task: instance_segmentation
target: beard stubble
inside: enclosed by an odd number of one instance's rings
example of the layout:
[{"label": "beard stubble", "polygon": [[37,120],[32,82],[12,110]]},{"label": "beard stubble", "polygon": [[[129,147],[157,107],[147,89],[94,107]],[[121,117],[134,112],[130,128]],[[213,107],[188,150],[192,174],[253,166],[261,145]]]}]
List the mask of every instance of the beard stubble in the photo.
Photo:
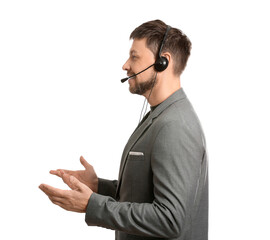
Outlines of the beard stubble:
[{"label": "beard stubble", "polygon": [[133,88],[130,84],[129,91],[133,94],[143,95],[145,93],[157,84],[157,81],[155,81],[156,75],[156,73],[153,73],[151,77],[146,81],[139,83],[136,81],[136,78],[134,79],[135,85]]}]

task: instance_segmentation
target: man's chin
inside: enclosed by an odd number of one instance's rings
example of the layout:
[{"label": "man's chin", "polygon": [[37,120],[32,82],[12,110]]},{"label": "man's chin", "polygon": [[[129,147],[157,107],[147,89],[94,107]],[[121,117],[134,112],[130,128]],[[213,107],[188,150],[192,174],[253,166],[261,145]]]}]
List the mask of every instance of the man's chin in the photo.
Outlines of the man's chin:
[{"label": "man's chin", "polygon": [[130,86],[129,89],[130,93],[134,94],[141,95],[138,90],[133,88],[133,87]]}]

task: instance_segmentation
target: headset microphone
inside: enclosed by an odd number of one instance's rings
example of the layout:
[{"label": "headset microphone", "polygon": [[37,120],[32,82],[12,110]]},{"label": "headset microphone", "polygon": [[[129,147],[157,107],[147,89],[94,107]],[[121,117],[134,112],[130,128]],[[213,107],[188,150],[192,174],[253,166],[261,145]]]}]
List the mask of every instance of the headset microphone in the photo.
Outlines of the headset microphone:
[{"label": "headset microphone", "polygon": [[122,84],[123,83],[128,80],[136,76],[145,71],[151,67],[155,65],[153,64],[151,65],[145,69],[135,74],[125,78],[121,79]]}]

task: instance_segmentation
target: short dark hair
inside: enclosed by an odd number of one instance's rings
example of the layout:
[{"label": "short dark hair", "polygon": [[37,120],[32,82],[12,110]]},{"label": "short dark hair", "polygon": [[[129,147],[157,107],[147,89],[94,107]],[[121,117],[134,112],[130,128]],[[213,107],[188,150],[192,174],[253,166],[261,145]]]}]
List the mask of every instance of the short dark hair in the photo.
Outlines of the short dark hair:
[{"label": "short dark hair", "polygon": [[[171,54],[174,61],[174,73],[177,75],[182,73],[186,66],[188,58],[189,58],[192,44],[188,37],[180,30],[176,28],[171,28],[168,33],[165,43],[163,47],[162,52],[168,52]],[[133,31],[130,35],[130,39],[141,39],[146,38],[146,42],[147,46],[153,53],[157,57],[160,46],[167,28],[167,25],[163,21],[159,20],[149,21],[144,23],[135,29]]]}]

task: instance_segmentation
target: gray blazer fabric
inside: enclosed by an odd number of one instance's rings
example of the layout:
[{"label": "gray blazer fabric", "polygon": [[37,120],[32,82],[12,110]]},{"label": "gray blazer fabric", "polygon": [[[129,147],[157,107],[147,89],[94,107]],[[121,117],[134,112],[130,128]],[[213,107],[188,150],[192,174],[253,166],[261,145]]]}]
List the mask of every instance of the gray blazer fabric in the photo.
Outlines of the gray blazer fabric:
[{"label": "gray blazer fabric", "polygon": [[153,112],[149,112],[142,123],[133,133],[124,149],[120,166],[118,181],[111,181],[99,178],[99,193],[93,193],[89,201],[85,218],[87,224],[116,230],[116,240],[141,239],[166,239],[189,240],[208,240],[208,189],[207,156],[204,135],[198,119],[182,88],[181,88],[159,105]]}]

